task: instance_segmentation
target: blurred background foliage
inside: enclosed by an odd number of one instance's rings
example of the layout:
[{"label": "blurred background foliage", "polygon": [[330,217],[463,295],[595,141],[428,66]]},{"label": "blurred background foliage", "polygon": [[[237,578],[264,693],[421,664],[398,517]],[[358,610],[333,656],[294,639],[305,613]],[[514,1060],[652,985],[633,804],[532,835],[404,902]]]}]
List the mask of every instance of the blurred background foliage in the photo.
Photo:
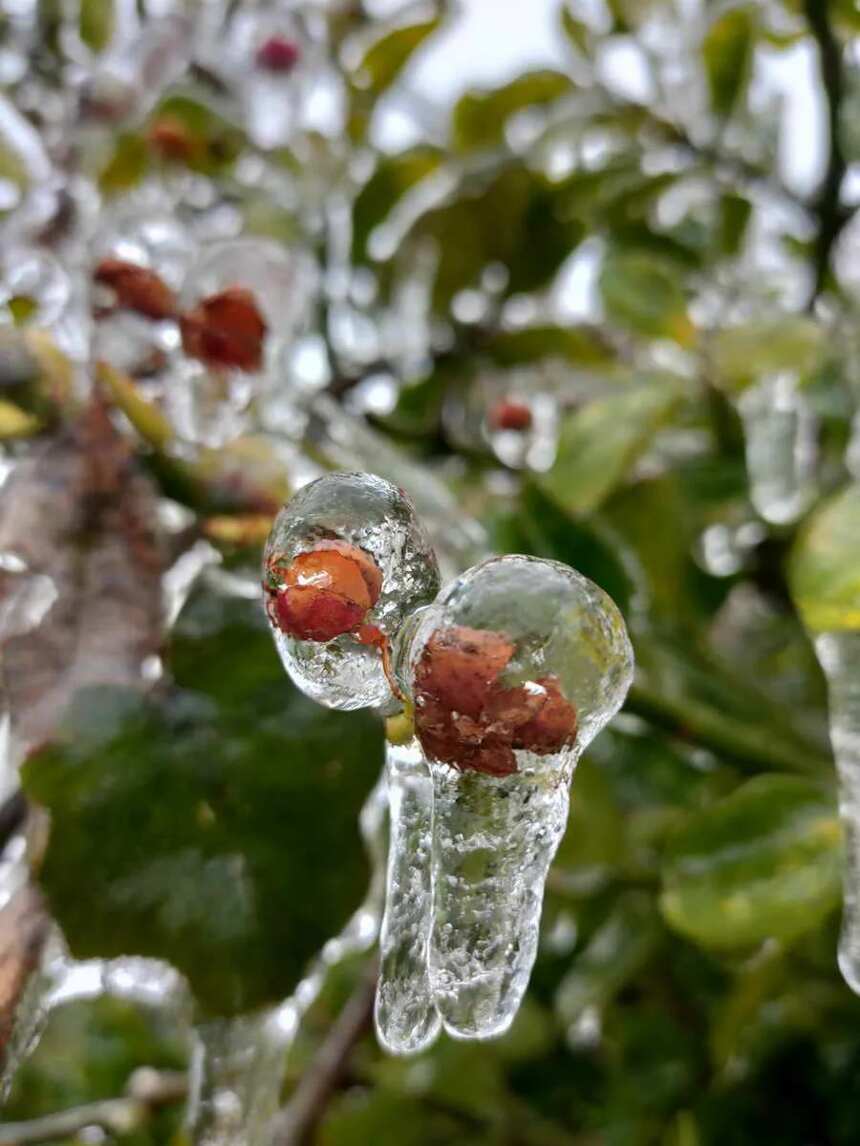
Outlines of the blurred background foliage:
[{"label": "blurred background foliage", "polygon": [[[218,72],[243,3],[187,8],[197,22],[190,63],[140,108],[81,125],[70,170],[106,213],[160,181],[201,236],[220,206],[241,230],[312,254],[319,286],[304,281],[314,312],[289,348],[290,401],[265,404],[227,441],[187,440],[148,374],[93,366],[61,333],[40,330],[38,299],[6,290],[0,407],[7,505],[0,515],[1,546],[56,579],[61,597],[38,630],[22,635],[1,613],[7,712],[27,749],[22,782],[31,811],[8,828],[4,870],[30,861],[54,926],[32,966],[3,930],[6,1016],[41,992],[38,1046],[24,1056],[19,1033],[3,1035],[8,1068],[18,1066],[4,1118],[13,1123],[127,1095],[141,1066],[179,1081],[163,1102],[143,1099],[43,1142],[187,1143],[181,1104],[194,1029],[235,1031],[288,998],[315,956],[363,903],[380,839],[358,819],[383,763],[383,725],[370,713],[329,713],[301,697],[283,676],[255,594],[257,558],[273,510],[296,484],[327,468],[375,469],[414,495],[449,573],[494,550],[560,558],[600,583],[622,607],[636,647],[637,676],[624,711],[588,752],[575,777],[569,829],[548,880],[540,953],[527,1001],[508,1036],[487,1044],[440,1043],[414,1060],[386,1058],[360,1023],[303,1134],[320,1145],[729,1146],[762,1142],[846,1146],[860,1140],[860,1004],[836,971],[842,849],[824,680],[810,635],[860,626],[860,524],[852,430],[860,384],[856,198],[860,14],[853,0],[566,0],[553,8],[555,56],[483,87],[444,83],[429,97],[414,77],[455,67],[463,10],[442,0],[413,5],[332,2],[296,9],[321,114],[300,119],[275,143],[263,139],[239,69]],[[0,6],[0,63],[8,57],[9,97],[61,153],[50,107],[119,48],[129,25],[172,9],[110,0]],[[329,963],[266,1074],[284,1104],[312,1077],[373,957],[355,943]],[[803,187],[792,167],[783,96],[773,76],[798,77],[810,67],[821,165]],[[124,991],[111,962],[128,955],[168,962],[190,989]],[[2,180],[26,190],[31,176],[8,131],[0,149]],[[110,672],[86,641],[107,604],[115,628]],[[125,662],[160,655],[162,678],[145,694]],[[184,141],[179,157],[153,148],[153,126],[168,120]],[[99,380],[100,412],[84,409],[81,377]],[[494,11],[470,51],[492,56]],[[498,403],[529,411],[525,426],[499,422]],[[158,586],[167,586],[169,627],[158,618]]]}]

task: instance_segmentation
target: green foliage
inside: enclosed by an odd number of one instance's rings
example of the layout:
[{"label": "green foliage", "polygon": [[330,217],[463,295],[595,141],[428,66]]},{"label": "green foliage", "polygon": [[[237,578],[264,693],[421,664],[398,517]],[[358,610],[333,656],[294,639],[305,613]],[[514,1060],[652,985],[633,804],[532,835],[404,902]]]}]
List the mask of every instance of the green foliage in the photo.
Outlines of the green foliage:
[{"label": "green foliage", "polygon": [[503,143],[506,122],[515,114],[527,108],[551,103],[573,90],[572,80],[561,72],[543,70],[523,74],[501,88],[489,91],[477,90],[468,92],[460,98],[453,111],[452,131],[454,147],[459,150],[490,148]]},{"label": "green foliage", "polygon": [[81,958],[137,953],[168,959],[188,976],[198,1001],[209,1013],[228,1014],[279,1000],[293,989],[314,953],[344,925],[366,890],[369,874],[356,818],[381,766],[382,727],[368,715],[332,715],[298,694],[285,678],[258,605],[230,605],[203,596],[186,612],[170,654],[177,689],[163,699],[142,700],[118,689],[83,694],[69,716],[67,744],[45,750],[27,762],[25,784],[29,795],[52,811],[52,836],[41,879],[74,953]]},{"label": "green foliage", "polygon": [[860,629],[860,487],[853,484],[847,486],[817,508],[798,538],[789,569],[793,596],[807,627],[816,632]]},{"label": "green foliage", "polygon": [[755,25],[754,9],[745,7],[735,7],[727,10],[712,23],[703,42],[702,51],[713,111],[718,117],[725,118],[731,115],[743,97],[750,74],[754,47]]}]

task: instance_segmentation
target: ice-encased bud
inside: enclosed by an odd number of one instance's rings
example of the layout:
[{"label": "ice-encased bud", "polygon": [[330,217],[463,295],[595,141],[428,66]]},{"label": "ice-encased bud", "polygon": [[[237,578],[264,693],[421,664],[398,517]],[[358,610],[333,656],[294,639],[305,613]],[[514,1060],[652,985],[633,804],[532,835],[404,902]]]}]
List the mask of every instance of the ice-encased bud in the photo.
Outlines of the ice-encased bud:
[{"label": "ice-encased bud", "polygon": [[[383,666],[383,653],[407,617],[434,598],[440,584],[436,558],[406,495],[393,484],[368,473],[338,473],[324,476],[302,488],[279,513],[266,546],[263,574],[268,613],[281,660],[296,685],[311,698],[329,707],[347,710],[390,703],[393,694]],[[315,634],[315,639],[300,639],[295,632]]]},{"label": "ice-encased bud", "polygon": [[785,524],[797,520],[816,495],[815,469],[817,460],[816,436],[817,430],[816,418],[795,373],[785,372],[767,377],[745,391],[740,399],[739,408],[744,428],[746,461],[750,482],[750,497],[756,509],[765,520],[774,524]]},{"label": "ice-encased bud", "polygon": [[457,1038],[486,1038],[503,1033],[513,1020],[527,986],[536,951],[545,877],[567,824],[569,783],[579,754],[620,708],[632,678],[633,656],[623,619],[611,599],[593,583],[563,564],[519,555],[486,560],[456,580],[412,620],[401,635],[395,657],[397,675],[414,702],[416,731],[430,765],[434,788],[432,871],[433,917],[428,955],[431,992],[446,1029]]}]

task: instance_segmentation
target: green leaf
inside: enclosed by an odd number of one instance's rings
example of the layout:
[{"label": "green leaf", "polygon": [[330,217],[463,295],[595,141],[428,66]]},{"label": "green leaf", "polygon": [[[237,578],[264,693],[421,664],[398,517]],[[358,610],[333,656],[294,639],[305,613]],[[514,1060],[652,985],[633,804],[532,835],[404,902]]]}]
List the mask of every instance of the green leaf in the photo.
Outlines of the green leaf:
[{"label": "green leaf", "polygon": [[707,350],[713,367],[714,381],[728,392],[738,392],[763,375],[789,369],[801,375],[811,372],[818,365],[826,348],[826,338],[823,327],[812,319],[802,315],[794,315],[774,320],[757,320],[718,331],[709,340]]},{"label": "green leaf", "polygon": [[434,304],[439,311],[446,309],[453,295],[462,289],[476,286],[483,268],[492,263],[502,263],[508,271],[507,294],[537,290],[549,282],[584,236],[585,228],[580,220],[563,217],[558,200],[558,189],[547,179],[516,161],[487,176],[483,175],[468,180],[453,200],[424,214],[417,220],[410,233],[415,239],[433,241],[438,255],[437,277],[434,286]]},{"label": "green leaf", "polygon": [[563,32],[577,53],[587,57],[591,51],[592,36],[591,31],[587,23],[573,15],[566,1],[560,8],[560,20]]},{"label": "green leaf", "polygon": [[589,1007],[603,1008],[643,966],[655,951],[662,931],[652,898],[643,892],[630,892],[620,898],[608,918],[591,937],[585,949],[575,956],[574,965],[559,985],[556,1001],[557,1010],[566,1023],[572,1023]]},{"label": "green leaf", "polygon": [[382,724],[367,712],[335,714],[306,699],[290,685],[279,662],[258,603],[225,602],[203,595],[187,611],[173,643],[171,661],[177,688],[164,697],[142,700],[120,689],[83,692],[67,723],[68,739],[29,759],[24,778],[27,793],[51,811],[51,838],[41,875],[42,885],[74,954],[81,959],[136,953],[166,959],[187,975],[200,1005],[213,1014],[227,1014],[278,1001],[292,990],[315,952],[344,925],[366,892],[368,869],[358,830],[358,813],[382,763]]},{"label": "green leaf", "polygon": [[643,252],[614,250],[609,253],[604,261],[600,276],[600,291],[607,314],[612,320],[639,333],[652,337],[667,337],[686,345],[690,343],[694,330],[687,315],[686,302],[680,279],[681,272],[679,267]]},{"label": "green leaf", "polygon": [[230,168],[245,144],[245,132],[208,98],[195,89],[174,92],[161,101],[151,118],[151,123],[160,119],[175,120],[185,128],[192,142],[192,152],[187,161],[189,167],[206,175],[224,174]]},{"label": "green leaf", "polygon": [[841,833],[837,809],[826,787],[802,778],[774,775],[756,777],[710,808],[691,816],[669,847],[664,862],[661,907],[666,920],[675,929],[703,946],[726,949],[752,946],[772,937],[786,942],[818,926],[840,901]]},{"label": "green leaf", "polygon": [[595,327],[564,327],[548,325],[540,325],[493,333],[482,347],[485,353],[501,366],[511,366],[534,362],[540,359],[558,359],[575,366],[591,366],[606,365],[613,361],[614,353]]},{"label": "green leaf", "polygon": [[551,103],[572,91],[574,86],[571,78],[557,71],[546,69],[524,73],[500,88],[489,90],[472,90],[465,93],[455,105],[452,120],[452,135],[455,148],[462,151],[495,147],[503,142],[506,123],[510,117],[526,108]]},{"label": "green leaf", "polygon": [[750,76],[753,57],[756,25],[753,13],[749,8],[739,7],[728,10],[715,20],[707,32],[702,45],[702,52],[713,112],[720,118],[726,118],[732,114],[743,96]]},{"label": "green leaf", "polygon": [[860,630],[860,485],[852,482],[818,506],[797,537],[790,559],[788,573],[792,596],[807,628],[815,632]]},{"label": "green leaf", "polygon": [[149,150],[145,141],[140,135],[133,133],[122,133],[115,139],[113,152],[98,176],[99,187],[106,196],[124,192],[136,186],[145,175],[149,165]]},{"label": "green leaf", "polygon": [[662,378],[643,382],[624,393],[593,401],[567,415],[561,426],[557,457],[552,469],[537,479],[541,489],[565,511],[576,516],[591,513],[627,475],[631,467],[647,446],[657,429],[665,423],[677,406],[681,396],[678,381]]},{"label": "green leaf", "polygon": [[103,52],[111,40],[114,32],[115,22],[114,0],[79,0],[79,33],[82,41],[95,53]]},{"label": "green leaf", "polygon": [[406,192],[439,167],[444,153],[435,148],[423,146],[392,156],[381,157],[373,174],[357,196],[353,210],[353,258],[360,263],[368,259],[367,247],[368,239],[373,229],[385,220],[396,203]]},{"label": "green leaf", "polygon": [[431,19],[397,27],[376,39],[363,55],[355,74],[355,81],[360,88],[378,96],[391,85],[407,64],[415,52],[440,25],[441,17],[437,16]]},{"label": "green leaf", "polygon": [[717,248],[724,256],[733,256],[738,254],[745,238],[752,211],[751,203],[746,197],[733,193],[726,193],[721,196],[718,205],[717,232],[716,236]]}]

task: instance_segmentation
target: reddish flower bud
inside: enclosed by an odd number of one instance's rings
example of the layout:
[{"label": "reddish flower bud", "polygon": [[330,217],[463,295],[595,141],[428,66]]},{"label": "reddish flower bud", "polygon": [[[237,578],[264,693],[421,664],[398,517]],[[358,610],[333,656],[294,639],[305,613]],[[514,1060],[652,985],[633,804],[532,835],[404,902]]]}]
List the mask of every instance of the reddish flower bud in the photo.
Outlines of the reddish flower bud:
[{"label": "reddish flower bud", "polygon": [[200,144],[183,120],[175,116],[165,115],[155,120],[150,126],[146,135],[147,143],[162,159],[185,163],[193,161],[200,153]]},{"label": "reddish flower bud", "polygon": [[509,399],[504,399],[495,404],[489,411],[488,420],[491,429],[498,431],[505,430],[519,432],[524,432],[531,428],[533,419],[530,407],[524,403]]},{"label": "reddish flower bud", "polygon": [[262,44],[257,51],[255,59],[256,65],[261,69],[277,74],[289,73],[297,65],[301,57],[301,49],[296,42],[280,35],[273,35]]},{"label": "reddish flower bud", "polygon": [[287,567],[276,564],[270,568],[270,578],[267,587],[270,617],[281,631],[297,639],[325,642],[343,634],[357,632],[357,638],[366,640],[367,634],[363,632],[366,613],[377,603],[382,585],[382,574],[372,557],[364,551],[344,541],[320,541],[312,550],[299,554]]},{"label": "reddish flower bud", "polygon": [[507,688],[499,678],[515,652],[514,644],[502,633],[456,626],[433,633],[425,646],[415,672],[415,727],[419,739],[427,755],[462,770],[472,770],[495,776],[509,775],[518,769],[514,749],[527,750],[539,755],[555,754],[575,742],[577,722],[575,709],[562,693],[555,675]]},{"label": "reddish flower bud", "polygon": [[100,260],[93,273],[93,279],[97,283],[110,288],[114,295],[116,307],[134,311],[150,319],[159,320],[173,317],[176,312],[176,300],[173,292],[154,271],[121,259],[110,257]]},{"label": "reddish flower bud", "polygon": [[258,372],[262,365],[263,347],[267,326],[258,308],[252,292],[240,287],[230,287],[201,301],[195,308],[182,316],[180,322],[183,348],[187,354],[216,369],[239,369],[249,372]]}]

